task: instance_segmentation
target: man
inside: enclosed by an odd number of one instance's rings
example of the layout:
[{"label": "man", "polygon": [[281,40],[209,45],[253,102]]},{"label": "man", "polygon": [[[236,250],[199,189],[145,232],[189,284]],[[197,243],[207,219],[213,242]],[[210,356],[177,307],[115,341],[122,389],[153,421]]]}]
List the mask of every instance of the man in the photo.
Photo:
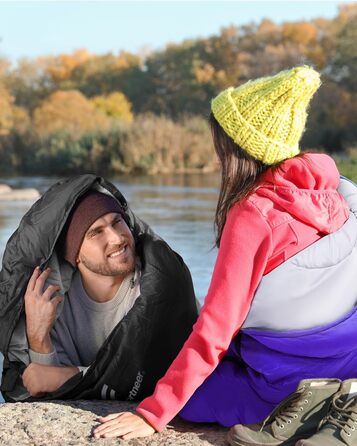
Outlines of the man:
[{"label": "man", "polygon": [[[91,175],[84,175],[54,186],[35,204],[22,221],[18,230],[10,240],[4,255],[4,267],[0,275],[1,283],[11,283],[10,289],[0,287],[0,327],[6,324],[8,341],[4,340],[0,330],[0,345],[5,357],[3,379],[1,389],[7,401],[23,401],[30,397],[55,398],[83,398],[140,399],[151,392],[156,382],[166,370],[186,339],[197,316],[194,294],[189,273],[181,258],[175,253],[129,210],[125,200],[112,184]],[[21,271],[21,259],[27,268],[35,259],[39,260],[35,269],[31,268],[27,282],[20,278],[25,291],[21,296],[19,276],[8,276],[10,262],[13,270]],[[24,311],[18,316],[4,305],[8,302],[24,302]]]},{"label": "man", "polygon": [[134,281],[135,265],[135,245],[133,236],[125,222],[124,215],[119,203],[112,197],[95,191],[91,191],[78,200],[70,217],[64,244],[64,258],[74,267],[79,268],[73,278],[61,316],[53,329],[53,344],[50,334],[51,328],[55,322],[57,305],[64,300],[60,297],[51,298],[60,288],[55,285],[50,285],[44,290],[44,285],[51,272],[49,268],[41,272],[39,266],[35,269],[29,282],[25,296],[25,306],[27,333],[30,349],[30,358],[32,362],[23,373],[23,382],[32,397],[43,393],[55,391],[68,379],[93,362],[99,349],[109,334],[131,308],[140,293],[138,277],[141,271],[136,271],[136,281]]}]

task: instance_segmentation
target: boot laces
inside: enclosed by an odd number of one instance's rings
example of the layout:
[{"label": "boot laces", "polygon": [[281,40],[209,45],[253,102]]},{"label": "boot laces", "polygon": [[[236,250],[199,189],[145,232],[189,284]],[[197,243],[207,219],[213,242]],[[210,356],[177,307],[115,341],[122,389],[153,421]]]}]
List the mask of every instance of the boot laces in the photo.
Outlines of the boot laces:
[{"label": "boot laces", "polygon": [[321,421],[319,425],[319,430],[323,425],[328,424],[333,425],[344,431],[349,438],[351,435],[351,431],[357,430],[357,396],[355,396],[350,399],[346,401],[341,395],[337,395],[333,398],[329,412]]},{"label": "boot laces", "polygon": [[304,404],[306,404],[310,401],[306,398],[312,394],[312,392],[306,390],[304,386],[298,390],[293,393],[286,399],[280,403],[277,407],[266,419],[263,423],[261,430],[267,425],[275,421],[277,426],[282,429],[286,426],[284,425],[292,423],[292,419],[298,419],[298,414],[304,410]]}]

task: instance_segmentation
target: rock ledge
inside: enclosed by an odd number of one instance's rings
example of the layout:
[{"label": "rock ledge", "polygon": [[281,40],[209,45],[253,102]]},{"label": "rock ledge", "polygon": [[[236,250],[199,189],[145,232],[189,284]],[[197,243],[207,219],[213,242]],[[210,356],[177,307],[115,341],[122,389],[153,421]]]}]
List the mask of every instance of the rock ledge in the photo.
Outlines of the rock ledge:
[{"label": "rock ledge", "polygon": [[28,403],[10,403],[0,404],[0,446],[61,446],[66,445],[70,446],[95,445],[111,446],[118,445],[142,446],[146,445],[157,446],[227,446],[225,439],[228,430],[215,425],[186,423],[176,417],[162,433],[149,437],[134,439],[129,441],[125,441],[118,438],[106,439],[94,439],[91,435],[93,428],[98,425],[97,418],[115,412],[134,410],[135,405],[131,403],[114,401],[60,401]]}]

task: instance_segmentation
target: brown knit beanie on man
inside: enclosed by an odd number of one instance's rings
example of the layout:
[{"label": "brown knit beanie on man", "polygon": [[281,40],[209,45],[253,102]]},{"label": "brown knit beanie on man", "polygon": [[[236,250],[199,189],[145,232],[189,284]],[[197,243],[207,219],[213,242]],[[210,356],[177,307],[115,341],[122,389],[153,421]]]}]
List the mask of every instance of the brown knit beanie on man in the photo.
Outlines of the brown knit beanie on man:
[{"label": "brown knit beanie on man", "polygon": [[95,221],[104,215],[110,213],[120,213],[125,220],[124,210],[116,199],[109,195],[95,191],[89,191],[77,200],[66,223],[64,235],[63,250],[64,257],[72,266],[76,267],[76,261],[86,232]]}]

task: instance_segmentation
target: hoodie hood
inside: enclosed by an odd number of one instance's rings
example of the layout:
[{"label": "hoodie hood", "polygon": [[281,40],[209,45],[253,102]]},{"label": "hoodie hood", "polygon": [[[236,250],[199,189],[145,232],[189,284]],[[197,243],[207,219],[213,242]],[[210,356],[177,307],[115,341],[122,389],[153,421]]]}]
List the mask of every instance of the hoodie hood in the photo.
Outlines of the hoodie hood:
[{"label": "hoodie hood", "polygon": [[347,219],[349,214],[349,208],[345,200],[336,190],[340,181],[340,176],[334,160],[326,154],[305,154],[305,155],[286,160],[274,171],[270,168],[263,177],[263,181],[256,192],[257,195],[268,198],[281,208],[297,219],[315,228],[323,234],[329,234],[339,229]]}]

